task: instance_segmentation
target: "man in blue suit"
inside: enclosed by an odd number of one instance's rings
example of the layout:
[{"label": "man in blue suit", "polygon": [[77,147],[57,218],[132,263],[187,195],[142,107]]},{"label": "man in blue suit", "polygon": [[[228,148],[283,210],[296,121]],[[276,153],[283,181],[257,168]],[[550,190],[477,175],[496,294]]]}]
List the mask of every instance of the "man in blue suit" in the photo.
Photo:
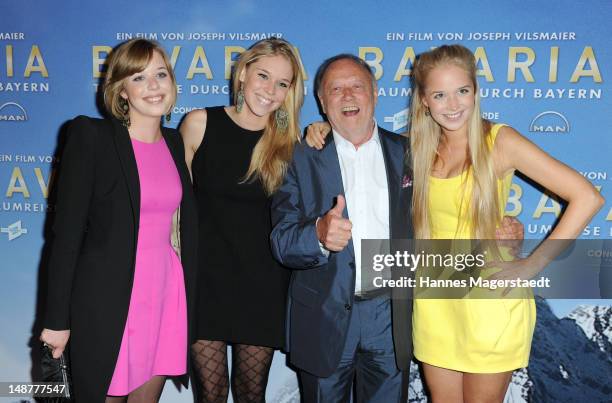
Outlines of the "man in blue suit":
[{"label": "man in blue suit", "polygon": [[410,218],[411,178],[403,163],[407,143],[405,138],[378,127],[374,118],[376,99],[376,83],[373,73],[365,62],[353,55],[342,54],[329,59],[319,68],[315,85],[321,106],[333,130],[321,151],[302,144],[297,146],[283,185],[273,198],[272,217],[274,226],[271,237],[273,253],[280,262],[293,270],[289,293],[288,326],[288,347],[291,363],[299,368],[304,402],[349,402],[354,381],[356,401],[389,403],[405,401],[408,368],[412,354],[411,341],[411,302],[407,299],[395,299],[392,306],[390,295],[384,291],[373,289],[360,281],[360,239],[412,238],[412,230]]}]

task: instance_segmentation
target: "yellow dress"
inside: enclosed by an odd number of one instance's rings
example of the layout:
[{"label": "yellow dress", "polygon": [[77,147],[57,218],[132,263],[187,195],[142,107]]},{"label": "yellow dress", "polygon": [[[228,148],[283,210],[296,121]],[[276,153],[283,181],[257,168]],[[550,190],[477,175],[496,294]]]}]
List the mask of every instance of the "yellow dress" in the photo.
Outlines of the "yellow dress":
[{"label": "yellow dress", "polygon": [[[494,373],[508,371],[527,366],[536,316],[535,304],[532,298],[521,299],[415,299],[413,313],[413,340],[415,357],[422,362],[435,366],[470,373]],[[471,179],[464,174],[445,179],[430,177],[429,190],[429,203],[433,239],[470,239],[469,226],[460,224],[466,221],[466,207],[469,203],[461,200],[463,194],[470,195]],[[502,216],[509,193],[513,175],[512,172],[498,182],[498,190],[500,197],[500,216]],[[492,127],[488,143],[491,149],[502,124],[497,124]]]}]

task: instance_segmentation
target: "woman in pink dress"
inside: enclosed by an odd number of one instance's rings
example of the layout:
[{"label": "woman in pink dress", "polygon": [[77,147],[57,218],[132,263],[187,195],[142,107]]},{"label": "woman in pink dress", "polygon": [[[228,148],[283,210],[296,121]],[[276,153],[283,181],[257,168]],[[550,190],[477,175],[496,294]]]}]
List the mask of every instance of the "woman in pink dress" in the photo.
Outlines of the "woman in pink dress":
[{"label": "woman in pink dress", "polygon": [[[45,325],[40,339],[52,347],[55,358],[63,352],[69,339],[75,400],[79,402],[153,402],[159,399],[166,377],[182,375],[186,386],[189,336],[188,319],[195,281],[196,243],[196,210],[188,172],[185,165],[181,138],[175,131],[161,127],[161,120],[172,108],[176,99],[176,84],[168,56],[158,44],[145,40],[132,40],[121,45],[112,52],[104,86],[105,107],[112,117],[105,120],[79,117],[70,122],[59,179],[52,253],[49,268],[49,287]],[[173,215],[179,213],[181,259],[171,243]]]}]

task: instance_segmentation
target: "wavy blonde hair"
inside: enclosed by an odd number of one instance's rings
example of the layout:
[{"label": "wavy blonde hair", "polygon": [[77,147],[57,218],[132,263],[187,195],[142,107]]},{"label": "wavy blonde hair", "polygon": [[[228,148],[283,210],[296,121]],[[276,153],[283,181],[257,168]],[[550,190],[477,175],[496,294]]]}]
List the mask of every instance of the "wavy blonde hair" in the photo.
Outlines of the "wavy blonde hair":
[{"label": "wavy blonde hair", "polygon": [[239,79],[241,73],[253,63],[262,57],[271,56],[282,56],[290,62],[293,72],[291,84],[284,101],[281,106],[288,114],[288,126],[286,130],[281,130],[276,126],[275,113],[271,113],[262,136],[257,143],[252,154],[249,168],[245,176],[245,182],[258,179],[262,182],[264,189],[268,195],[272,194],[280,187],[292,156],[295,143],[300,141],[301,137],[299,114],[304,100],[304,81],[300,64],[296,52],[290,43],[282,39],[276,38],[269,38],[257,42],[241,54],[235,67],[232,81],[233,101],[235,105],[241,83]]},{"label": "wavy blonde hair", "polygon": [[[410,127],[411,161],[414,174],[413,201],[413,222],[417,238],[426,239],[431,238],[431,220],[428,203],[429,191],[429,180],[435,161],[440,157],[438,150],[442,133],[440,126],[426,113],[427,109],[423,103],[426,81],[429,73],[436,67],[452,64],[466,71],[472,82],[475,95],[475,103],[473,112],[468,122],[468,147],[465,168],[468,174],[464,178],[472,177],[471,197],[469,195],[468,218],[457,231],[466,227],[474,239],[494,239],[496,228],[500,221],[497,179],[494,168],[491,145],[488,139],[491,123],[481,118],[479,91],[476,76],[476,62],[473,53],[462,45],[444,45],[420,55],[414,63],[412,74],[413,88],[410,110],[411,125]],[[466,199],[466,190],[464,181],[464,192],[462,196],[462,204]]]}]

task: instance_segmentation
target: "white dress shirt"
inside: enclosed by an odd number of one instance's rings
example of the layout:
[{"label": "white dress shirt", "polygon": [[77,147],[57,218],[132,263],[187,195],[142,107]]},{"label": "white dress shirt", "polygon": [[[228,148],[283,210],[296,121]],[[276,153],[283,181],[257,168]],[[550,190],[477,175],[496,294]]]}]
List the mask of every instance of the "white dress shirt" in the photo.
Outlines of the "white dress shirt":
[{"label": "white dress shirt", "polygon": [[352,224],[352,238],[355,255],[356,278],[355,289],[356,294],[361,293],[361,239],[389,239],[390,235],[389,226],[389,202],[387,176],[378,128],[375,121],[372,137],[368,141],[357,148],[350,142],[333,130],[334,141],[339,160],[349,219]]}]

